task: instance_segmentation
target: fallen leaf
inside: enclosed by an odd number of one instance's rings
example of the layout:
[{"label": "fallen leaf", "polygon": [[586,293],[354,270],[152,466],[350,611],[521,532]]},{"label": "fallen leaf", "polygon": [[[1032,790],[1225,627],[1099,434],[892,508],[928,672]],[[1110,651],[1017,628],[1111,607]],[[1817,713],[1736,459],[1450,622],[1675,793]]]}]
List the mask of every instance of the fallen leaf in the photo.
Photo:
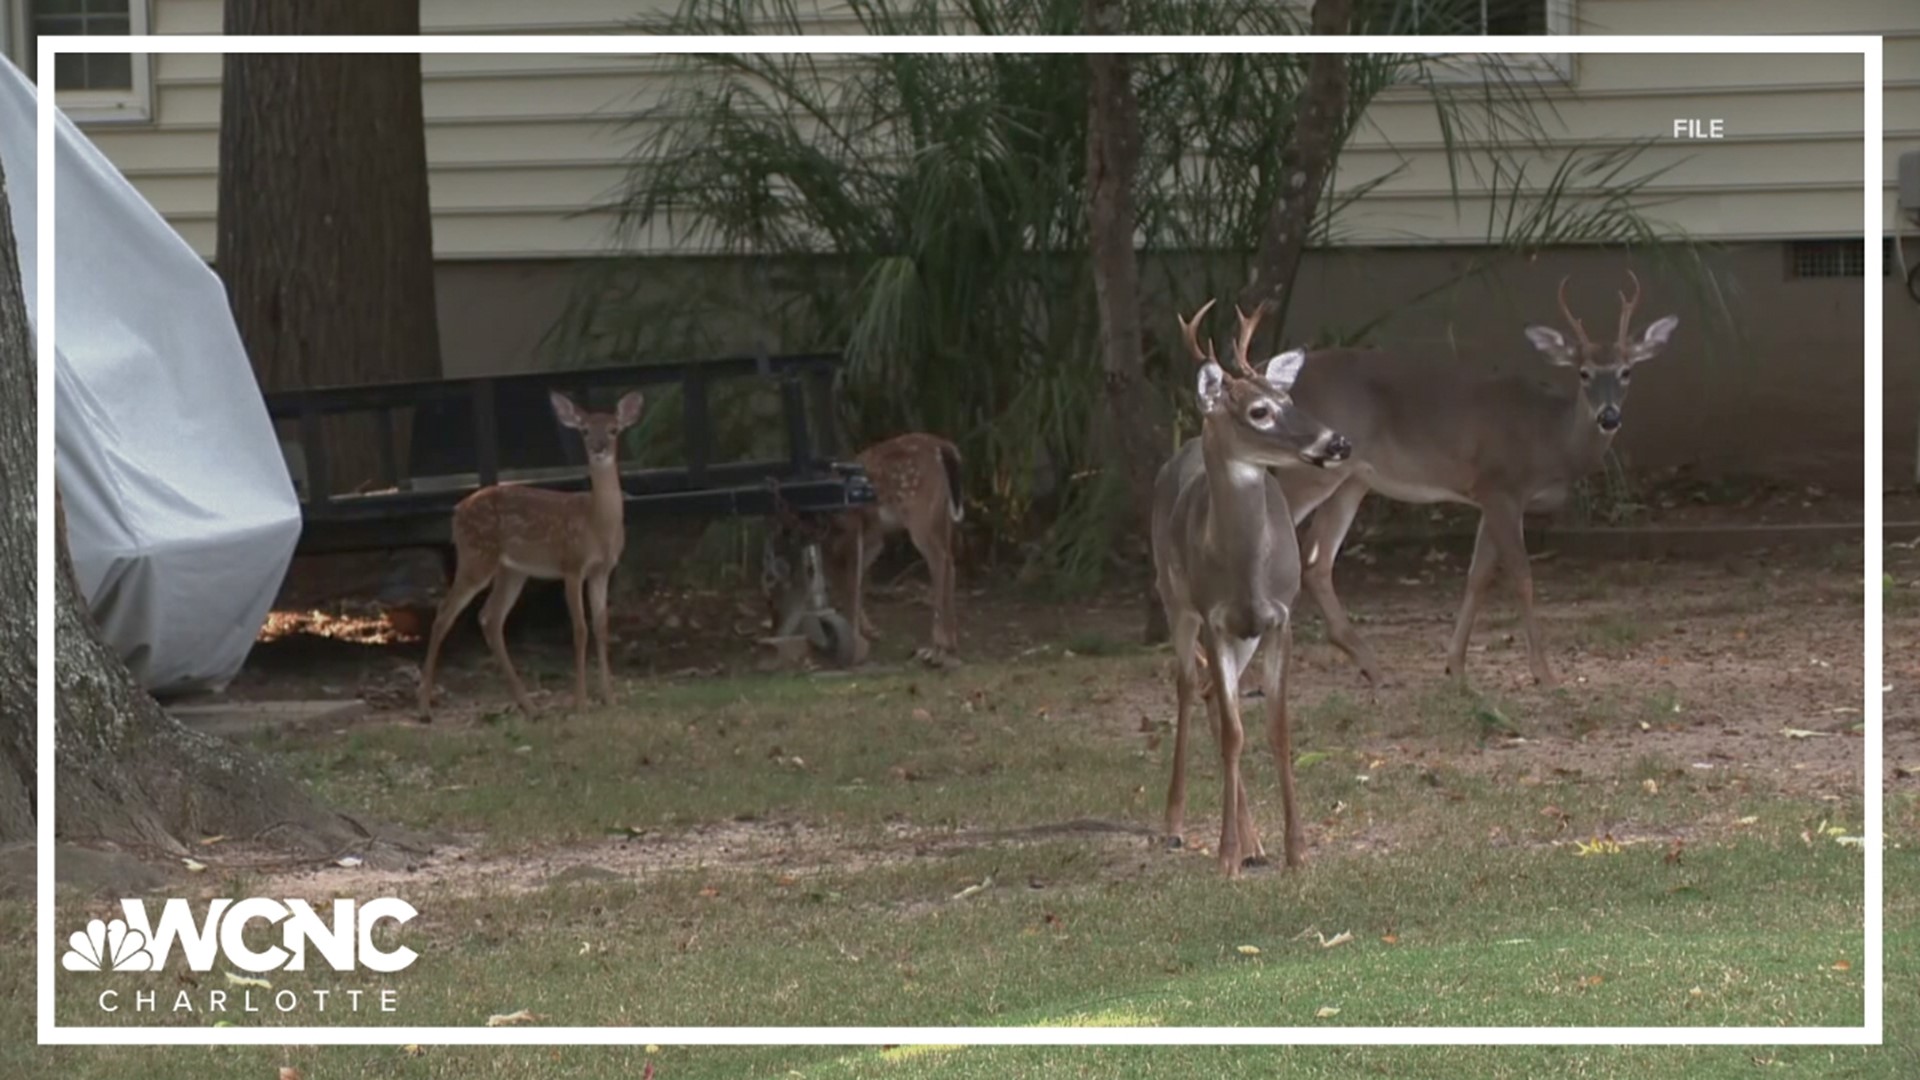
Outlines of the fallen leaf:
[{"label": "fallen leaf", "polygon": [[1842,960],[1831,965],[1831,969],[1838,971],[1847,971],[1851,969],[1850,961]]},{"label": "fallen leaf", "polygon": [[362,858],[355,856],[345,856],[335,861],[335,865],[344,868],[356,868],[362,866],[364,861]]},{"label": "fallen leaf", "polygon": [[198,843],[203,846],[210,846],[221,842],[228,838],[223,834],[221,835],[216,835],[203,838]]},{"label": "fallen leaf", "polygon": [[1819,732],[1806,729],[1787,727],[1781,730],[1782,735],[1790,739],[1806,739],[1818,737],[1826,737],[1832,734],[1828,732]]},{"label": "fallen leaf", "polygon": [[1644,791],[1650,795],[1657,795],[1659,790],[1657,781],[1651,778],[1647,778],[1642,781],[1642,787]]},{"label": "fallen leaf", "polygon": [[267,980],[242,976],[226,971],[225,978],[228,985],[244,988],[256,988],[266,990],[272,990],[272,984]]},{"label": "fallen leaf", "polygon": [[408,1057],[421,1057],[425,1055],[425,1048],[419,1044],[406,1044],[402,1049],[403,1054]]},{"label": "fallen leaf", "polygon": [[1584,976],[1580,980],[1580,985],[1584,987],[1594,987],[1603,984],[1604,978],[1599,975]]},{"label": "fallen leaf", "polygon": [[591,950],[591,944],[583,940],[577,955],[582,956],[590,955]]},{"label": "fallen leaf", "polygon": [[1321,1006],[1314,1014],[1316,1019],[1328,1019],[1338,1015],[1341,1011],[1339,1007],[1325,1006]]},{"label": "fallen leaf", "polygon": [[700,889],[698,895],[704,898],[716,898],[719,894],[718,888],[713,886],[707,886]]},{"label": "fallen leaf", "polygon": [[1737,819],[1734,823],[1741,826],[1749,826],[1757,823],[1759,819],[1757,816],[1748,816]]},{"label": "fallen leaf", "polygon": [[485,1026],[490,1027],[500,1027],[531,1023],[535,1022],[536,1018],[529,1010],[523,1008],[512,1013],[491,1015],[487,1020]]},{"label": "fallen leaf", "polygon": [[1319,943],[1322,948],[1332,948],[1354,941],[1352,932],[1342,932],[1329,939],[1323,936],[1319,937]]},{"label": "fallen leaf", "polygon": [[1307,768],[1327,759],[1329,755],[1325,752],[1319,751],[1312,751],[1297,755],[1295,761],[1295,768],[1300,769]]},{"label": "fallen leaf", "polygon": [[181,860],[186,870],[191,873],[197,873],[204,872],[207,868],[206,864],[202,863],[190,858],[183,858]]},{"label": "fallen leaf", "polygon": [[1396,934],[1386,934],[1379,939],[1384,943],[1390,945],[1397,945],[1399,940]]},{"label": "fallen leaf", "polygon": [[1250,945],[1238,945],[1236,951],[1242,955],[1253,956],[1260,955],[1262,950],[1258,946]]},{"label": "fallen leaf", "polygon": [[931,722],[933,718],[929,710],[922,708],[916,708],[912,711],[911,715],[914,720],[924,722]]},{"label": "fallen leaf", "polygon": [[278,1074],[278,1080],[302,1080],[302,1075],[296,1068],[288,1066],[279,1067]]},{"label": "fallen leaf", "polygon": [[990,875],[980,883],[968,885],[949,899],[956,901],[971,897],[992,887],[994,878]]},{"label": "fallen leaf", "polygon": [[1601,855],[1616,855],[1622,852],[1622,846],[1609,835],[1602,837],[1596,837],[1591,842],[1581,841],[1576,841],[1576,857],[1583,857]]}]

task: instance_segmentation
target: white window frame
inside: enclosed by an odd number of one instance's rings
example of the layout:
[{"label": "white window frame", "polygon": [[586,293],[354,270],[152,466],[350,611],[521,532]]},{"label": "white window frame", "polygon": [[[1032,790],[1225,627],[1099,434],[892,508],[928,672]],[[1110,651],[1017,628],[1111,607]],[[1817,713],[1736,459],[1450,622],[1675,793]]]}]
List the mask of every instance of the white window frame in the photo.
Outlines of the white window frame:
[{"label": "white window frame", "polygon": [[[1572,85],[1575,79],[1576,55],[1571,53],[1508,54],[1499,65],[1507,76],[1530,76],[1539,81]],[[1427,69],[1427,79],[1436,83],[1454,85],[1484,83],[1493,73],[1494,65],[1475,55],[1433,54]],[[1577,0],[1541,0],[1545,7],[1546,33],[1553,36],[1573,35],[1576,26],[1575,11]]]},{"label": "white window frame", "polygon": [[[135,53],[131,58],[131,87],[127,90],[58,90],[56,104],[69,119],[81,124],[149,124],[153,118],[153,88],[151,56]],[[35,74],[36,57],[28,52],[30,10],[33,0],[0,0],[0,49],[31,77]],[[129,0],[129,34],[137,35],[149,34],[151,23],[151,0]]]}]

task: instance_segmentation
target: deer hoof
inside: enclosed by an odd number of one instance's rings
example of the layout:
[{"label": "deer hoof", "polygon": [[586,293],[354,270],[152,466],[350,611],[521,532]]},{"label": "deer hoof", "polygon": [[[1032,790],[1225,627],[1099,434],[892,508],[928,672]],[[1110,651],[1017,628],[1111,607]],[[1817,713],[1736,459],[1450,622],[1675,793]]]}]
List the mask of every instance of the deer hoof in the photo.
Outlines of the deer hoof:
[{"label": "deer hoof", "polygon": [[1270,867],[1272,863],[1271,859],[1265,854],[1257,854],[1248,856],[1242,859],[1240,864],[1243,868],[1254,869]]},{"label": "deer hoof", "polygon": [[1174,851],[1183,849],[1185,845],[1184,837],[1177,833],[1172,833],[1163,837],[1162,842],[1163,847],[1169,851]]}]

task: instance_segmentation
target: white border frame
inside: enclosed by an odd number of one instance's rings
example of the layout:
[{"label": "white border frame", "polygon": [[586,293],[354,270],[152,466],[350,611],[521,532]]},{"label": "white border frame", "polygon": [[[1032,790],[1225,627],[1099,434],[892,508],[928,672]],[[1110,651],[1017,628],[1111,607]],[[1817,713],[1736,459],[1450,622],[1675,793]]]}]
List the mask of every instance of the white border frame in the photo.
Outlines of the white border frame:
[{"label": "white border frame", "polygon": [[1192,1045],[1880,1045],[1883,1041],[1883,821],[1881,540],[1883,341],[1882,244],[1867,243],[1864,288],[1865,675],[1864,794],[1864,1024],[1859,1027],[1314,1027],[1310,1028],[828,1027],[282,1027],[61,1027],[55,1023],[54,817],[55,735],[54,439],[56,290],[54,97],[48,74],[60,52],[263,53],[387,53],[882,52],[1243,52],[1306,53],[1375,51],[1822,54],[1862,55],[1864,65],[1863,236],[1879,237],[1883,229],[1883,39],[1867,35],[1490,38],[1348,37],[1028,38],[506,36],[350,37],[198,37],[52,37],[39,39],[37,157],[39,246],[37,311],[38,571],[38,957],[36,1025],[40,1045],[631,1045],[859,1045],[947,1043],[989,1045],[1183,1044]]}]

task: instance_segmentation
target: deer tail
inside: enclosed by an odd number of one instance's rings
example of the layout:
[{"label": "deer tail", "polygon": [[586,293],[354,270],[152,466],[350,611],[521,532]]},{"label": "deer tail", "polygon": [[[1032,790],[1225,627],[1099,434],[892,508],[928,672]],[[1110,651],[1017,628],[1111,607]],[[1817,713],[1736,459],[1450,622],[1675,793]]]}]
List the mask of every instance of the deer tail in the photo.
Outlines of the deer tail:
[{"label": "deer tail", "polygon": [[939,446],[939,455],[948,481],[948,493],[949,515],[954,523],[962,522],[964,515],[962,461],[959,451],[952,443],[942,441]]}]

